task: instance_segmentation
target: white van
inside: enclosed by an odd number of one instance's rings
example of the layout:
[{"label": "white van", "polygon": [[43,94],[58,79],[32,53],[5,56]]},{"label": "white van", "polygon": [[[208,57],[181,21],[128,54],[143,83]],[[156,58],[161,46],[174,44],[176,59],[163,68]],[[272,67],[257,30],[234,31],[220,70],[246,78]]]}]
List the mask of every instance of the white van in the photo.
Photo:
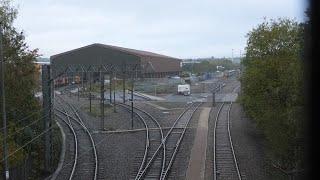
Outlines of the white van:
[{"label": "white van", "polygon": [[178,85],[178,94],[189,95],[190,95],[190,85],[189,84],[185,84],[183,85]]}]

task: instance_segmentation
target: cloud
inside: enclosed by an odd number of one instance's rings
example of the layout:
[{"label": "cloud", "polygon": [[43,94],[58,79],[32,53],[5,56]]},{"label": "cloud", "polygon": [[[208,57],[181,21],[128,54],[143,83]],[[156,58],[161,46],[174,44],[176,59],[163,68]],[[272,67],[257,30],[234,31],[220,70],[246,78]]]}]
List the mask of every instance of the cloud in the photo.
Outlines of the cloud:
[{"label": "cloud", "polygon": [[303,21],[303,13],[305,6],[302,0],[285,0],[281,1],[275,0],[246,0],[242,1],[234,0],[223,1],[211,0],[177,0],[173,1],[167,0],[155,1],[145,0],[135,1],[113,0],[98,0],[94,1],[78,0],[57,1],[49,0],[38,1],[34,0],[16,0],[14,4],[19,4],[19,16],[15,25],[26,32],[26,39],[31,48],[39,48],[41,53],[46,57],[68,50],[96,42],[132,48],[152,51],[181,58],[189,57],[220,56],[231,56],[231,49],[243,50],[246,42],[245,35],[255,26],[263,21],[263,17],[271,18],[286,17],[292,18],[296,17],[299,21]]}]

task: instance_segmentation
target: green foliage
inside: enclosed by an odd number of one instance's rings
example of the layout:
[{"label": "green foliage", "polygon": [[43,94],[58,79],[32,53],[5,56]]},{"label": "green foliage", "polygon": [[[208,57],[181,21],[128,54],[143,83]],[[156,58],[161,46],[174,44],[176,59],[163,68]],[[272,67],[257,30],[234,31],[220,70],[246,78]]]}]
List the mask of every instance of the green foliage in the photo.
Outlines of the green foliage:
[{"label": "green foliage", "polygon": [[183,71],[185,71],[200,74],[206,72],[213,72],[217,71],[216,66],[223,66],[225,71],[226,70],[234,69],[238,67],[239,67],[239,65],[234,63],[230,60],[226,59],[219,59],[215,60],[212,60],[208,61],[208,60],[201,61],[201,63],[195,63],[185,64],[182,68]]},{"label": "green foliage", "polygon": [[273,158],[286,169],[298,168],[301,164],[302,158],[302,144],[297,140],[303,137],[304,108],[303,85],[303,71],[302,60],[303,38],[303,26],[292,20],[286,19],[278,19],[264,22],[247,34],[248,38],[246,50],[246,56],[243,60],[243,64],[245,69],[241,78],[243,93],[241,99],[246,111],[248,115],[252,117],[263,131],[269,143]]},{"label": "green foliage", "polygon": [[[4,29],[3,34],[3,52],[5,68],[5,79],[6,101],[7,120],[9,125],[9,138],[10,150],[9,154],[14,151],[19,147],[29,141],[35,134],[39,134],[41,131],[41,121],[29,127],[19,130],[23,127],[38,119],[41,113],[35,113],[29,118],[22,121],[18,121],[33,112],[39,111],[40,107],[34,96],[34,93],[37,86],[37,82],[36,78],[39,76],[35,67],[34,63],[38,54],[38,49],[30,50],[25,41],[25,37],[23,32],[19,32],[12,24],[17,16],[17,10],[13,7],[11,5],[9,0],[4,0],[0,2],[0,19],[1,25]],[[31,146],[27,146],[10,158],[10,162],[14,161],[17,165],[23,158],[23,156],[31,153],[40,158],[41,150],[39,141],[34,142]]]}]

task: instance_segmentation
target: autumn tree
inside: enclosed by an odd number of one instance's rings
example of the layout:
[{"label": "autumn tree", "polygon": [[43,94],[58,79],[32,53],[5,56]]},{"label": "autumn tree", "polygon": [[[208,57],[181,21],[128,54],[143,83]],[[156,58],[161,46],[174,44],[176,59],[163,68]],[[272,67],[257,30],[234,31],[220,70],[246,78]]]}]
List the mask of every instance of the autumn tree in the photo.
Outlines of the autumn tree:
[{"label": "autumn tree", "polygon": [[[35,136],[41,132],[41,122],[39,118],[41,114],[40,110],[40,106],[34,95],[37,85],[37,81],[35,80],[39,75],[34,63],[38,54],[38,49],[32,50],[31,51],[25,41],[24,32],[16,29],[13,25],[13,23],[17,16],[17,9],[10,4],[10,0],[0,0],[0,22],[3,29],[3,56],[5,67],[5,76],[6,106],[8,129],[9,155],[19,149],[15,154],[9,157],[9,163],[11,167],[17,165],[28,156],[31,156],[37,159],[41,151],[40,141],[36,141],[20,149],[27,142],[31,140]],[[2,149],[1,147],[0,152],[2,159]],[[39,163],[40,160],[36,162]]]},{"label": "autumn tree", "polygon": [[305,118],[304,110],[303,81],[303,68],[302,64],[303,60],[303,25],[293,20],[287,19],[280,19],[276,20],[265,21],[248,33],[247,38],[246,55],[243,60],[244,70],[241,80],[243,91],[242,102],[248,115],[257,122],[258,127],[262,129],[268,141],[273,163],[287,170],[298,169],[302,167],[303,151],[303,145],[302,143]]}]

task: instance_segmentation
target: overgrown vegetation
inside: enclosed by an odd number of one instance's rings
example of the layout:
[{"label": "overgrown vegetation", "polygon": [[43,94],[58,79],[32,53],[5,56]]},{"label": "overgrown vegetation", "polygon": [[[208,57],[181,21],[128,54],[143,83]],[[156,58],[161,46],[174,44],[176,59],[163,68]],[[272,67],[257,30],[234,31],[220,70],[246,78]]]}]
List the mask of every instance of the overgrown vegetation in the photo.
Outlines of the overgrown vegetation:
[{"label": "overgrown vegetation", "polygon": [[[3,51],[5,67],[5,75],[6,107],[8,127],[8,132],[9,155],[17,150],[41,132],[41,121],[34,121],[39,119],[41,113],[39,112],[40,106],[34,96],[34,92],[37,86],[37,78],[39,76],[35,67],[34,62],[38,56],[38,49],[30,50],[25,41],[24,33],[13,27],[13,23],[17,16],[17,9],[10,4],[10,0],[2,0],[0,3],[0,19],[1,25],[4,29],[3,34]],[[42,154],[41,144],[41,137],[38,140],[31,143],[10,156],[9,161],[10,167],[15,167],[28,157],[35,160],[32,165],[33,169],[31,173],[39,171]],[[1,163],[1,169],[3,161],[2,148],[0,149]],[[3,140],[1,135],[1,148]],[[31,122],[35,122],[32,125]]]},{"label": "overgrown vegetation", "polygon": [[305,118],[303,88],[303,39],[304,25],[289,19],[279,19],[275,20],[265,21],[248,33],[247,47],[246,48],[247,53],[243,60],[244,70],[241,78],[242,88],[242,102],[248,115],[257,122],[258,127],[262,129],[269,143],[273,163],[282,168],[287,170],[300,169],[303,167],[303,134]]}]

